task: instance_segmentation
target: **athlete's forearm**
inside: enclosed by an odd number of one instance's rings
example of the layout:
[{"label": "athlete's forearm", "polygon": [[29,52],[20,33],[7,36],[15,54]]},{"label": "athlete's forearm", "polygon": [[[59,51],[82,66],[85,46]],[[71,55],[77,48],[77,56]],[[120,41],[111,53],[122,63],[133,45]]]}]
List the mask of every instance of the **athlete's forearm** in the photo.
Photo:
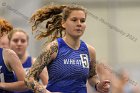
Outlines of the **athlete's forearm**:
[{"label": "athlete's forearm", "polygon": [[24,81],[25,81],[26,86],[31,89],[36,93],[45,93],[46,89],[42,84],[37,81],[37,77],[39,77],[39,75],[42,70],[45,66],[45,63],[40,64],[42,63],[40,63],[41,60],[39,56],[36,61],[31,68],[27,74]]},{"label": "athlete's forearm", "polygon": [[27,88],[25,85],[24,81],[19,81],[15,82],[9,83],[0,82],[0,89],[1,89],[9,91],[25,91]]},{"label": "athlete's forearm", "polygon": [[25,84],[26,84],[28,88],[32,89],[35,93],[45,93],[46,91],[46,89],[43,84],[40,83],[36,81],[36,78],[39,77],[40,74],[44,68],[48,65],[51,60],[51,58],[52,54],[57,52],[58,48],[57,44],[56,43],[52,43],[51,46],[41,53],[41,55],[37,58],[35,62],[27,74],[25,80]]},{"label": "athlete's forearm", "polygon": [[90,85],[94,87],[95,87],[96,84],[100,82],[98,76],[96,72],[96,60],[92,60],[90,63],[89,75],[88,80]]},{"label": "athlete's forearm", "polygon": [[[35,93],[46,93],[46,88],[41,84],[34,80],[29,78],[30,79],[25,78],[25,84],[26,84],[28,88],[32,89],[34,92]],[[27,82],[28,82],[28,83],[27,84]]]}]

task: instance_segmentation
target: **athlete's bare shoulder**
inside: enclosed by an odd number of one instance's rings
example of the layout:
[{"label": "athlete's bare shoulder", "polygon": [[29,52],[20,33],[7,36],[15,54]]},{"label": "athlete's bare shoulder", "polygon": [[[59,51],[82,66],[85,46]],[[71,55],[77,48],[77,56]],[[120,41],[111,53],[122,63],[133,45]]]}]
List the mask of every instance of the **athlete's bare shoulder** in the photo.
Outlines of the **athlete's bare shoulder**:
[{"label": "athlete's bare shoulder", "polygon": [[57,54],[58,48],[58,44],[56,40],[54,41],[53,41],[44,46],[40,54],[37,58],[36,61],[47,64],[51,62],[51,60],[55,59]]},{"label": "athlete's bare shoulder", "polygon": [[54,49],[52,50],[58,49],[58,43],[56,39],[55,41],[53,41],[47,44],[44,48],[45,50],[50,49]]},{"label": "athlete's bare shoulder", "polygon": [[15,52],[13,50],[9,49],[3,49],[3,56],[6,61],[13,57],[15,57],[16,59],[17,56]]},{"label": "athlete's bare shoulder", "polygon": [[94,77],[92,76],[96,75],[96,57],[95,48],[92,46],[88,44],[87,45],[90,56],[90,65],[89,74],[89,78]]},{"label": "athlete's bare shoulder", "polygon": [[21,62],[20,61],[17,55],[13,50],[9,49],[3,49],[3,57],[5,65],[6,65],[10,72],[12,70],[15,65],[16,65],[19,66],[17,65]]},{"label": "athlete's bare shoulder", "polygon": [[95,52],[95,48],[92,46],[88,44],[86,44],[88,48],[90,55],[94,56],[96,53]]}]

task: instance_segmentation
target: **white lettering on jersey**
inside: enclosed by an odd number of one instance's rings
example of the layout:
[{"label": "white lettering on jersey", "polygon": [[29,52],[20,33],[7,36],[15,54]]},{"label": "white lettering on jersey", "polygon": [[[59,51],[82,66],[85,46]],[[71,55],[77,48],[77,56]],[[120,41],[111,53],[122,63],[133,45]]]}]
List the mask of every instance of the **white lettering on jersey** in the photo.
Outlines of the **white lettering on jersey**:
[{"label": "white lettering on jersey", "polygon": [[0,82],[5,82],[4,75],[5,74],[1,73],[1,70],[2,66],[0,66]]},{"label": "white lettering on jersey", "polygon": [[75,65],[81,65],[81,60],[69,59],[64,59],[64,64],[68,64]]},{"label": "white lettering on jersey", "polygon": [[86,54],[80,54],[80,59],[71,59],[73,58],[68,59],[64,59],[63,61],[66,66],[68,64],[73,65],[80,65],[84,68],[89,68],[88,55]]}]

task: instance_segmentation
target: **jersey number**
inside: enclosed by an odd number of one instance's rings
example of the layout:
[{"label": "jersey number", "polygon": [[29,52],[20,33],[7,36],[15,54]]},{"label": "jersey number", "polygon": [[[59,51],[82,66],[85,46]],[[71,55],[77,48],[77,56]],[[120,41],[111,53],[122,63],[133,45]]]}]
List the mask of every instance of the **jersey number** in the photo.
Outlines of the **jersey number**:
[{"label": "jersey number", "polygon": [[82,63],[82,66],[85,68],[89,68],[88,57],[88,55],[86,54],[80,54],[81,59]]}]

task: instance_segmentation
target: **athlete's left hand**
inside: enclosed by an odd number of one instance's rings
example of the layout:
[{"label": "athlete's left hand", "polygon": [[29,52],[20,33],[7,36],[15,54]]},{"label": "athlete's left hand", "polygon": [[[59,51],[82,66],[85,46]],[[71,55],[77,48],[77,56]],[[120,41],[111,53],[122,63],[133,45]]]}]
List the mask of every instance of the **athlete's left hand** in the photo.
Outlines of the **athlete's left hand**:
[{"label": "athlete's left hand", "polygon": [[98,92],[101,93],[109,93],[110,87],[110,81],[109,80],[106,80],[102,81],[96,85],[98,86],[96,87]]}]

